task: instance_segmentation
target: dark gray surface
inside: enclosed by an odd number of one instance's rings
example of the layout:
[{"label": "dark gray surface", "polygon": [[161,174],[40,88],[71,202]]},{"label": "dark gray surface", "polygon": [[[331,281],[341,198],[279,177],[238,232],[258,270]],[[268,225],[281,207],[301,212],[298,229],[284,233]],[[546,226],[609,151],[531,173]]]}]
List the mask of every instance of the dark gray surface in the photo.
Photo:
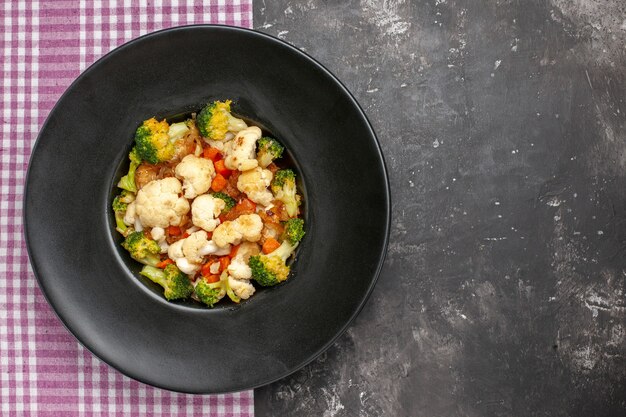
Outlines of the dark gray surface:
[{"label": "dark gray surface", "polygon": [[[620,0],[484,1],[473,0],[387,1],[364,0],[360,2],[256,0],[254,12],[255,28],[282,38],[311,54],[338,76],[360,101],[378,134],[388,164],[394,205],[390,248],[385,267],[371,299],[352,326],[327,353],[295,375],[255,391],[256,416],[527,416],[617,416],[626,414],[626,68],[626,3]],[[367,173],[357,173],[358,180],[367,182]]]}]

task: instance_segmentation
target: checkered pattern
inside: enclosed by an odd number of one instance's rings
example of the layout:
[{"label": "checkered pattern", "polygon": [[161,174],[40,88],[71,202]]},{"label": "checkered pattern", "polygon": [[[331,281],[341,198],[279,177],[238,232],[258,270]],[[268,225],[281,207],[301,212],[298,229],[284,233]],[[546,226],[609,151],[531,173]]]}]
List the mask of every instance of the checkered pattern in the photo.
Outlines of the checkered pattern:
[{"label": "checkered pattern", "polygon": [[0,4],[0,43],[2,50],[2,100],[0,107],[2,118],[0,141],[0,408],[1,416],[223,416],[253,416],[253,391],[214,396],[192,396],[156,389],[125,377],[93,356],[79,345],[63,326],[51,310],[40,291],[30,268],[22,235],[22,193],[29,155],[37,132],[57,99],[79,73],[106,52],[137,36],[166,27],[196,23],[218,23],[252,27],[252,0],[153,0],[148,3],[136,0],[39,0],[3,0]]}]

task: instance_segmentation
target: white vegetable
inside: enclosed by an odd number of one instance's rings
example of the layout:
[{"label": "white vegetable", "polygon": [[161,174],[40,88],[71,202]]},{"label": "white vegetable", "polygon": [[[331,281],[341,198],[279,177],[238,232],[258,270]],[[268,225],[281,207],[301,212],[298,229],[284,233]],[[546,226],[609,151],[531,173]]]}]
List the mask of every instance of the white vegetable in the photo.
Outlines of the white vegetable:
[{"label": "white vegetable", "polygon": [[169,245],[165,239],[162,239],[164,240],[158,242],[158,243],[160,247],[161,248],[160,253],[167,253],[169,248]]},{"label": "white vegetable", "polygon": [[164,229],[159,227],[153,227],[150,232],[151,236],[159,245],[161,249],[161,253],[167,253],[169,246],[167,243]]},{"label": "white vegetable", "polygon": [[195,226],[191,226],[193,227],[188,228],[185,232],[190,235],[191,234],[195,232],[200,230],[200,228]]},{"label": "white vegetable", "polygon": [[215,175],[214,167],[212,161],[204,158],[200,158],[192,154],[184,157],[180,163],[176,166],[175,173],[178,178],[183,180],[183,187],[186,199],[192,199],[199,195],[206,193],[210,188],[212,180]]},{"label": "white vegetable", "polygon": [[173,260],[184,257],[184,254],[182,250],[183,239],[181,239],[171,244],[168,249],[168,256]]},{"label": "white vegetable", "polygon": [[136,214],[135,203],[134,201],[129,204],[128,204],[123,221],[128,226],[134,225],[136,220]]},{"label": "white vegetable", "polygon": [[207,231],[201,230],[190,234],[189,237],[180,240],[170,245],[167,252],[170,259],[174,260],[181,271],[187,274],[191,274],[197,272],[201,267],[204,256],[211,254],[219,256],[227,255],[230,251],[230,245],[224,248],[218,248],[213,241],[208,240]]},{"label": "white vegetable", "polygon": [[170,125],[168,132],[168,136],[170,140],[171,141],[175,141],[182,138],[190,129],[189,128],[186,124],[185,122],[178,122],[180,123],[175,123]]},{"label": "white vegetable", "polygon": [[213,262],[209,267],[209,272],[212,274],[218,274],[219,272],[220,266],[220,262]]},{"label": "white vegetable", "polygon": [[165,236],[165,231],[163,228],[159,227],[156,227],[152,228],[150,233],[153,240],[158,241],[164,238]]},{"label": "white vegetable", "polygon": [[[210,146],[215,148],[219,150],[221,152],[223,151],[226,144],[226,139],[223,141],[219,141],[203,137],[202,139]],[[228,138],[228,133],[227,136]]]},{"label": "white vegetable", "polygon": [[230,287],[236,295],[242,299],[247,299],[254,294],[255,290],[254,286],[250,282],[246,280],[240,280],[230,276],[228,278],[228,283]]},{"label": "white vegetable", "polygon": [[270,205],[274,197],[267,187],[269,186],[273,177],[272,171],[258,167],[255,168],[244,172],[238,177],[237,186],[239,190],[247,195],[249,199],[258,204],[265,206]]},{"label": "white vegetable", "polygon": [[226,155],[224,161],[225,167],[232,170],[246,171],[254,168],[258,166],[258,163],[255,152],[256,148],[256,142],[262,135],[261,129],[255,126],[251,126],[238,132],[234,139],[226,144],[224,147],[224,151]]},{"label": "white vegetable", "polygon": [[237,244],[243,240],[254,242],[258,241],[261,237],[261,232],[263,227],[263,223],[259,215],[255,214],[240,215],[235,221],[226,221],[218,226],[213,232],[212,239],[216,245],[222,248],[230,244]]},{"label": "white vegetable", "polygon": [[194,274],[200,269],[200,265],[190,263],[187,259],[188,258],[177,258],[176,263],[177,267],[184,273],[190,275]]},{"label": "white vegetable", "polygon": [[209,240],[207,244],[201,249],[201,252],[204,256],[209,255],[224,256],[229,254],[231,249],[231,245],[227,245],[221,248],[216,245],[212,240]]},{"label": "white vegetable", "polygon": [[184,198],[179,196],[182,190],[181,182],[177,179],[172,177],[151,181],[138,191],[135,203],[135,207],[136,213],[141,223],[145,227],[158,227],[165,228],[171,225],[178,226],[181,221],[183,216],[189,212],[190,207],[188,201]]},{"label": "white vegetable", "polygon": [[220,222],[218,218],[221,212],[225,207],[225,203],[222,199],[213,197],[213,196],[206,194],[197,197],[193,202],[191,207],[192,217],[192,221],[194,225],[207,231],[212,232]]},{"label": "white vegetable", "polygon": [[248,265],[250,256],[258,255],[261,252],[258,244],[251,242],[243,242],[239,247],[236,255],[231,261],[228,267],[228,274],[237,279],[250,279],[252,275],[251,269]]},{"label": "white vegetable", "polygon": [[200,264],[204,255],[202,250],[208,242],[208,236],[206,231],[198,231],[190,234],[190,236],[183,240],[182,251],[186,259],[191,263]]}]

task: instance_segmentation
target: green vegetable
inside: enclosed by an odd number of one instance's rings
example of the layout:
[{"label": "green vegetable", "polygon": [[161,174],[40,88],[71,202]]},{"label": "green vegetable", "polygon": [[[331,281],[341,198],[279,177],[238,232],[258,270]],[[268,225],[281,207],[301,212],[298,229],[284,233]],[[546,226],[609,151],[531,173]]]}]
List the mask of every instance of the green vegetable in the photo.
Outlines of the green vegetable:
[{"label": "green vegetable", "polygon": [[271,190],[275,198],[284,203],[287,214],[291,217],[296,217],[298,213],[298,207],[300,204],[300,197],[297,193],[295,178],[296,178],[295,173],[290,169],[284,169],[277,171],[271,183]]},{"label": "green vegetable", "polygon": [[115,215],[116,225],[116,230],[124,236],[127,236],[131,229],[124,223],[124,217],[127,210],[128,205],[134,200],[134,194],[126,190],[122,190],[120,194],[114,198],[112,205],[113,210]]},{"label": "green vegetable", "polygon": [[136,151],[141,160],[144,160],[152,164],[156,164],[171,159],[175,153],[174,141],[170,140],[168,133],[170,127],[166,120],[159,122],[154,117],[145,121],[137,130],[135,134]]},{"label": "green vegetable", "polygon": [[249,261],[249,265],[252,271],[252,277],[260,286],[273,286],[287,279],[290,271],[290,267],[286,265],[286,261],[295,250],[298,244],[292,245],[286,238],[279,248],[266,255],[262,254],[250,257]]},{"label": "green vegetable", "polygon": [[120,180],[117,185],[118,187],[123,189],[132,193],[136,193],[137,191],[135,180],[135,172],[137,168],[141,162],[141,158],[137,152],[136,146],[134,147],[129,154],[130,164],[128,173],[123,177]]},{"label": "green vegetable", "polygon": [[212,307],[224,297],[225,291],[223,290],[221,281],[213,283],[208,283],[201,278],[194,289],[195,293],[199,300],[208,306]]},{"label": "green vegetable", "polygon": [[159,254],[161,249],[157,242],[145,236],[144,232],[136,231],[128,235],[122,245],[130,254],[132,258],[146,265],[153,266],[160,262]]},{"label": "green vegetable", "polygon": [[268,137],[261,137],[257,142],[257,159],[260,166],[264,168],[271,164],[273,160],[277,159],[281,157],[284,150],[284,147],[276,140],[272,138]]},{"label": "green vegetable", "polygon": [[201,135],[204,137],[215,140],[223,140],[227,132],[237,132],[246,128],[246,123],[242,120],[234,117],[230,112],[231,101],[227,100],[224,102],[218,101],[208,104],[198,113],[196,120],[196,125]]},{"label": "green vegetable", "polygon": [[151,266],[145,265],[140,273],[164,288],[164,295],[167,300],[181,299],[189,297],[194,290],[193,286],[187,276],[183,273],[174,265],[171,264],[162,269]]},{"label": "green vegetable", "polygon": [[226,205],[224,209],[222,210],[222,214],[224,214],[231,210],[236,204],[236,200],[231,197],[228,195],[222,192],[215,192],[210,194],[214,197],[218,198],[224,201]]},{"label": "green vegetable", "polygon": [[202,279],[197,283],[194,291],[199,300],[210,307],[212,307],[226,295],[235,303],[239,303],[240,299],[231,288],[228,281],[228,275],[227,271],[223,271],[218,282],[212,283],[208,283]]},{"label": "green vegetable", "polygon": [[305,234],[304,229],[304,221],[298,218],[294,218],[289,220],[285,223],[283,235],[283,239],[288,240],[293,246],[299,243]]}]

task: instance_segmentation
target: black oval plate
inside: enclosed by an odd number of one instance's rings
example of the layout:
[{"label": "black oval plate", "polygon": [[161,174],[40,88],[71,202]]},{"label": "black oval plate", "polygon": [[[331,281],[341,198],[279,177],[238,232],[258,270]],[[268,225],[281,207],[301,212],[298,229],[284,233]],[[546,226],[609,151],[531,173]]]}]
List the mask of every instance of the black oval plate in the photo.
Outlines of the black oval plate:
[{"label": "black oval plate", "polygon": [[[43,126],[32,153],[26,182],[24,214],[26,240],[33,269],[46,298],[71,333],[94,354],[123,373],[142,382],[170,390],[192,393],[232,392],[267,384],[298,370],[328,348],[360,311],[372,290],[382,266],[387,247],[390,219],[389,185],[380,146],[370,125],[355,99],[333,75],[313,59],[283,41],[249,30],[224,26],[202,25],[175,28],[149,34],[119,47],[88,68],[64,93]],[[126,160],[136,126],[147,117],[168,115],[194,110],[212,98],[233,98],[236,112],[258,121],[281,138],[296,160],[306,184],[307,233],[293,267],[294,274],[285,284],[260,292],[240,306],[210,310],[170,303],[141,283],[135,273],[137,267],[119,247],[110,212],[111,194],[119,167]]]}]

